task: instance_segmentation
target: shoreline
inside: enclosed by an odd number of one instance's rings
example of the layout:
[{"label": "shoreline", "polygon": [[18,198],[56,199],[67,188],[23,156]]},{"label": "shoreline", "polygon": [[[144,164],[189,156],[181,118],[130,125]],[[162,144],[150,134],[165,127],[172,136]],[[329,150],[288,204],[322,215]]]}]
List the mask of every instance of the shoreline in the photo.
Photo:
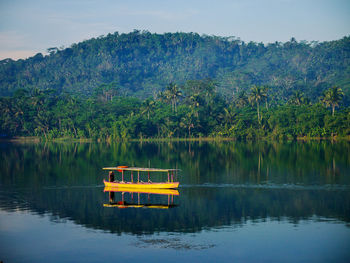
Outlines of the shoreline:
[{"label": "shoreline", "polygon": [[5,138],[0,138],[0,143],[3,142],[25,143],[29,143],[50,142],[94,142],[94,140],[85,138],[80,139],[70,138],[57,138],[48,140],[41,137],[31,136],[26,137],[24,136],[15,136],[17,137]]},{"label": "shoreline", "polygon": [[0,142],[25,143],[53,142],[71,142],[88,143],[95,142],[99,143],[104,142],[110,143],[123,142],[202,142],[225,141],[252,141],[275,142],[290,142],[294,141],[298,142],[313,141],[350,141],[350,135],[345,137],[308,137],[306,136],[302,137],[298,137],[295,139],[279,139],[263,138],[246,140],[238,140],[237,138],[225,137],[206,137],[184,138],[149,138],[135,139],[113,140],[108,139],[106,140],[100,139],[94,140],[90,138],[69,138],[65,137],[61,138],[56,138],[48,140],[41,137],[31,136],[26,137],[24,136],[18,136],[10,138],[1,138]]}]

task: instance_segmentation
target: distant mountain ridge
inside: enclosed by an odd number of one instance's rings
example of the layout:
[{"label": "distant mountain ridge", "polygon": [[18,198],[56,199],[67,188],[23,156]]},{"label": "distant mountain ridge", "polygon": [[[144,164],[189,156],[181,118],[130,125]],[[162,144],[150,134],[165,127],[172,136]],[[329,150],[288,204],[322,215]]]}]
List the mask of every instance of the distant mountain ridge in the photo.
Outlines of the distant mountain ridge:
[{"label": "distant mountain ridge", "polygon": [[116,33],[105,36],[84,41],[65,49],[49,48],[50,55],[44,56],[40,53],[28,59],[15,61],[8,59],[0,61],[0,96],[7,96],[12,95],[16,89],[53,89],[59,93],[63,91],[88,96],[94,93],[96,89],[103,84],[113,83],[118,89],[121,94],[132,95],[144,98],[155,95],[171,82],[181,85],[188,80],[210,78],[215,80],[219,91],[224,94],[230,96],[242,90],[247,90],[254,85],[268,85],[271,96],[277,99],[285,100],[298,89],[312,99],[316,99],[325,90],[332,86],[337,86],[342,88],[347,98],[350,98],[350,35],[339,40],[319,43],[297,42],[293,37],[290,41],[283,43],[277,42],[265,45],[261,43],[250,42],[246,43],[235,38],[200,35],[195,33],[175,33],[155,34],[145,31],[135,31],[125,34]]}]

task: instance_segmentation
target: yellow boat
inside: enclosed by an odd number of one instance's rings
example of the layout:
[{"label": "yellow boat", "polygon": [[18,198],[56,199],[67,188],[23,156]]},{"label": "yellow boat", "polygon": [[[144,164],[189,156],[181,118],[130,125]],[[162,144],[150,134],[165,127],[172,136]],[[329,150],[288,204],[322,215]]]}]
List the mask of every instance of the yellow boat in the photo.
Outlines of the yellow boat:
[{"label": "yellow boat", "polygon": [[149,182],[151,183],[145,182],[139,182],[135,183],[129,182],[116,182],[118,181],[110,182],[104,180],[104,183],[105,187],[121,188],[125,188],[130,189],[130,188],[145,189],[171,189],[178,188],[179,184],[179,182],[167,182],[157,183]]},{"label": "yellow boat", "polygon": [[[146,189],[174,189],[179,187],[179,182],[174,181],[174,172],[176,176],[179,169],[169,169],[147,168],[134,167],[122,166],[115,167],[106,167],[102,170],[109,170],[109,181],[103,180],[105,187],[123,188]],[[168,177],[167,182],[152,182],[150,179],[150,172],[162,172],[167,173]],[[148,181],[144,182],[140,180],[140,172],[148,172]],[[122,175],[122,180],[118,181],[114,180],[114,171],[119,171]],[[129,171],[131,179],[130,182],[124,181],[124,176],[126,171]],[[133,172],[137,172],[137,181],[134,182],[134,176]]]},{"label": "yellow boat", "polygon": [[179,195],[179,191],[174,189],[155,189],[157,188],[150,189],[146,189],[128,188],[108,187],[105,187],[104,190],[104,192],[120,192],[137,193],[148,194],[167,195],[173,195],[177,196]]}]

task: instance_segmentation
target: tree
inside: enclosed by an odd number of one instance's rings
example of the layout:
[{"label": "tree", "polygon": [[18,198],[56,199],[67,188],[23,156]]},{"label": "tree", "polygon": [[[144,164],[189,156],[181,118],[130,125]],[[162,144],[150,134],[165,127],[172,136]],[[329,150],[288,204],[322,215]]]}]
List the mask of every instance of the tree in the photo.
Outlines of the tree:
[{"label": "tree", "polygon": [[238,108],[242,108],[246,106],[248,103],[248,98],[245,91],[240,91],[238,95],[236,99],[235,98],[235,103]]},{"label": "tree", "polygon": [[265,100],[266,106],[266,110],[268,110],[268,99],[267,95],[268,91],[269,88],[267,86],[263,86],[263,91],[266,95]]},{"label": "tree", "polygon": [[304,93],[300,91],[296,91],[291,97],[289,101],[289,103],[295,105],[300,106],[304,104],[308,104],[309,100],[308,99],[304,97]]},{"label": "tree", "polygon": [[95,96],[100,98],[100,99],[105,102],[114,100],[113,99],[113,97],[117,95],[120,88],[119,87],[117,82],[112,82],[108,84],[102,84],[97,88],[94,90],[94,94]]},{"label": "tree", "polygon": [[165,103],[169,103],[170,101],[170,99],[167,91],[161,91],[156,95],[156,99],[160,101]]},{"label": "tree", "polygon": [[180,126],[186,129],[188,129],[188,133],[189,139],[191,136],[191,128],[194,128],[194,124],[195,120],[193,117],[193,114],[191,112],[187,113],[184,117],[182,117],[180,122]]},{"label": "tree", "polygon": [[172,104],[172,108],[175,113],[177,112],[177,100],[182,96],[182,92],[178,89],[177,85],[173,83],[171,83],[167,86],[166,95],[170,100]]},{"label": "tree", "polygon": [[218,116],[219,119],[225,124],[229,124],[231,126],[234,121],[235,118],[237,114],[234,111],[232,107],[228,108],[224,108],[223,112],[221,112]]},{"label": "tree", "polygon": [[201,94],[194,94],[189,97],[188,98],[188,103],[192,113],[198,118],[199,117],[198,110],[199,112],[199,107],[204,103],[200,95]]},{"label": "tree", "polygon": [[49,114],[45,111],[39,111],[35,117],[34,116],[34,121],[36,125],[35,131],[37,131],[40,135],[40,132],[43,132],[46,140],[47,138],[47,134],[50,127],[50,118]]},{"label": "tree", "polygon": [[253,86],[255,87],[251,88],[251,92],[249,97],[249,101],[252,105],[256,104],[257,108],[258,120],[260,124],[261,119],[260,116],[260,112],[259,107],[261,102],[265,101],[267,98],[266,90],[264,87],[260,86]]},{"label": "tree", "polygon": [[326,106],[327,107],[331,106],[332,108],[332,115],[334,118],[335,108],[337,106],[339,106],[339,103],[344,95],[342,89],[335,86],[333,86],[325,92],[323,97],[322,100],[322,101]]},{"label": "tree", "polygon": [[155,106],[155,104],[153,100],[149,99],[145,100],[142,106],[142,109],[141,114],[147,113],[147,118],[149,121],[150,115],[150,113],[154,110]]}]

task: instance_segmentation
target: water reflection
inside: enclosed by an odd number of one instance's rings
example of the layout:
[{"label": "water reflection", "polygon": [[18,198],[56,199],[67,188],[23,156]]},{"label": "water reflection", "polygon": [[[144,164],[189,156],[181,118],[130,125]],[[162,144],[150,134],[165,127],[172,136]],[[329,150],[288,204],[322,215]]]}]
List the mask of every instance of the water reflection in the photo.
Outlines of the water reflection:
[{"label": "water reflection", "polygon": [[[0,209],[8,211],[29,210],[38,214],[50,214],[53,220],[68,219],[90,228],[101,229],[114,233],[150,234],[163,231],[172,232],[192,232],[228,226],[241,226],[249,220],[287,220],[297,224],[301,220],[312,220],[325,219],[338,221],[350,224],[350,148],[348,142],[268,143],[244,143],[236,142],[186,143],[136,143],[102,144],[57,143],[43,144],[0,144]],[[105,176],[101,168],[105,166],[113,166],[119,163],[132,166],[168,168],[173,167],[181,169],[179,196],[175,196],[174,209],[114,209],[101,205],[122,201],[121,193],[115,193],[114,201],[110,203],[110,196],[103,192],[102,180]],[[125,201],[138,204],[135,192],[132,200],[129,192]],[[140,194],[140,202],[147,204],[147,194]],[[161,195],[152,200],[154,204],[160,204],[158,199]]]},{"label": "water reflection", "polygon": [[[172,189],[146,189],[142,190],[134,189],[122,189],[110,187],[105,187],[103,192],[108,192],[109,196],[109,203],[102,206],[106,207],[129,208],[142,208],[163,209],[167,209],[177,207],[174,203],[174,196],[178,196],[179,194],[178,190]],[[163,196],[167,196],[167,203],[164,203],[164,198],[159,198]],[[134,193],[136,197],[134,201]],[[115,199],[120,200],[115,202]],[[126,198],[129,197],[129,200]]]}]

